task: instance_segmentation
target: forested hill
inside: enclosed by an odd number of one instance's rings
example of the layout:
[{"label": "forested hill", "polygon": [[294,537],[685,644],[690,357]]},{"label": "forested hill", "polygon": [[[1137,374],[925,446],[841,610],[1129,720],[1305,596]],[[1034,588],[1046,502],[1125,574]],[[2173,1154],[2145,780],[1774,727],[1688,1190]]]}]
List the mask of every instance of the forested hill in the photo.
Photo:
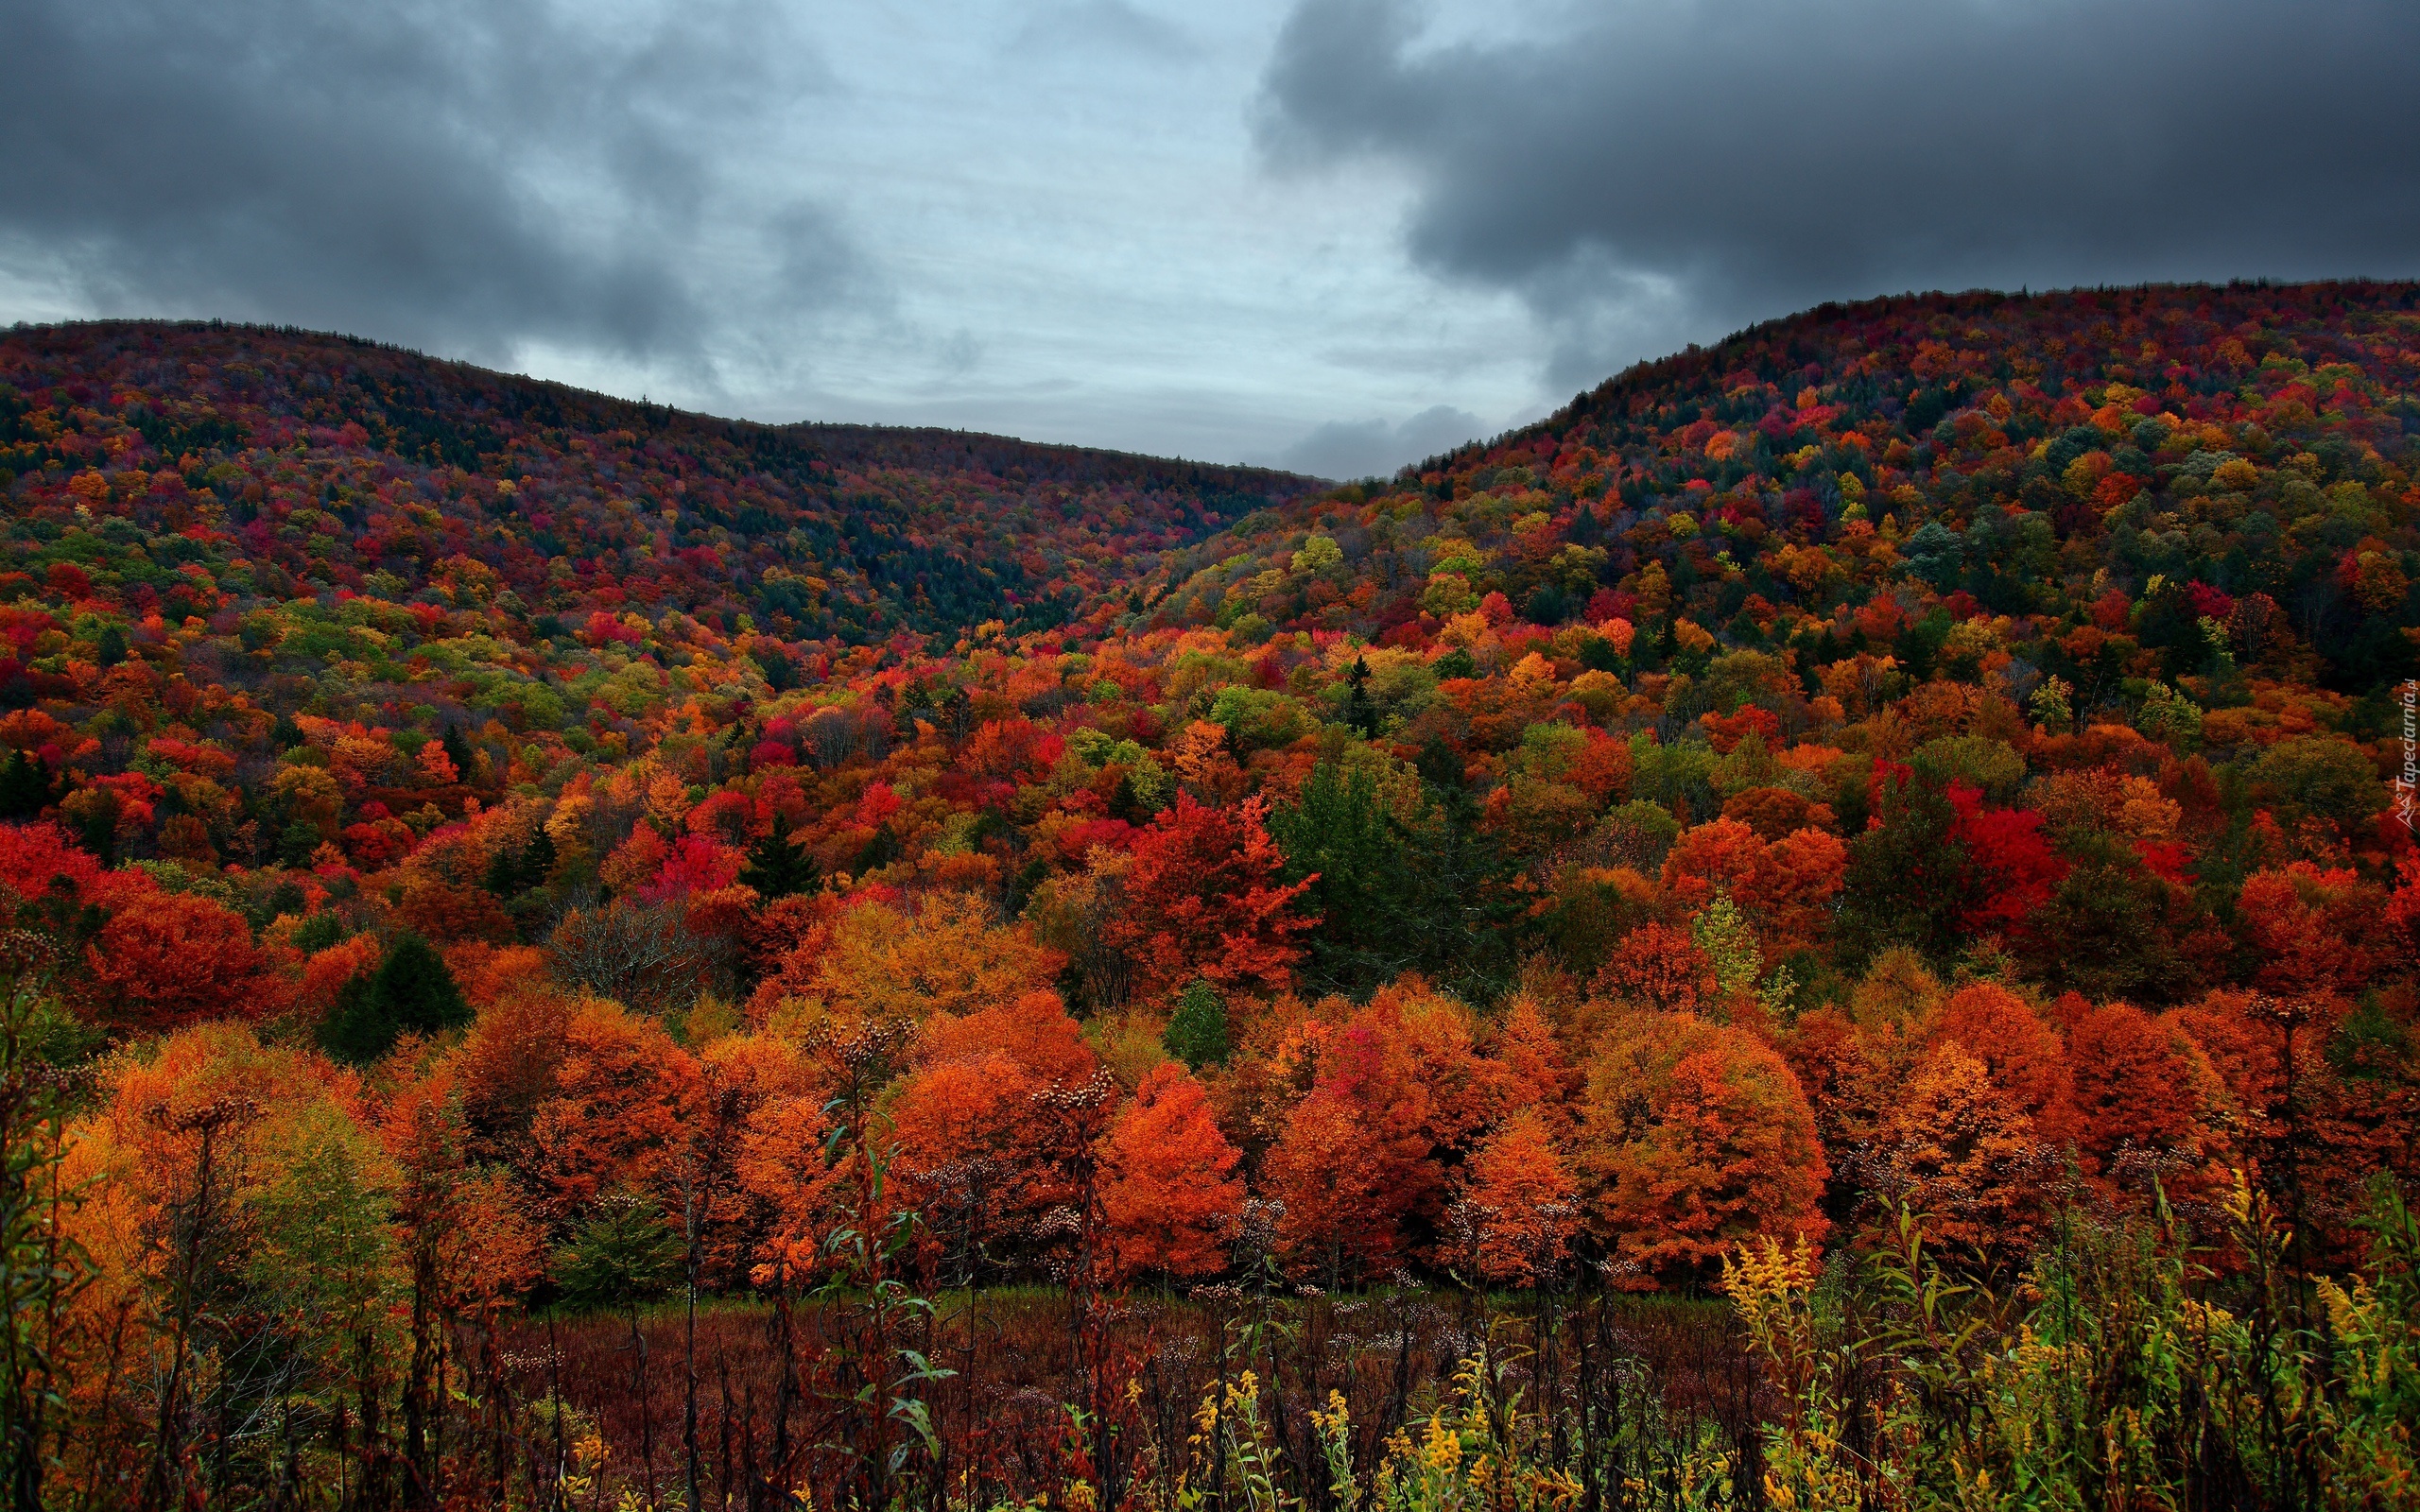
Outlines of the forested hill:
[{"label": "forested hill", "polygon": [[[774,1323],[707,1313],[708,1330],[781,1359],[742,1377],[741,1459],[778,1499],[910,1505],[861,1477],[1120,1509],[1118,1456],[1264,1505],[1277,1463],[1327,1504],[1347,1435],[1389,1506],[1570,1502],[1566,1464],[1510,1474],[1478,1393],[1588,1405],[1588,1432],[1668,1487],[1848,1486],[1840,1447],[1862,1442],[1874,1501],[2088,1477],[2102,1501],[2250,1506],[2255,1467],[2369,1489],[2415,1484],[2409,1427],[2420,1182],[2420,899],[2398,683],[2420,638],[2420,284],[2136,288],[1817,310],[1623,375],[1547,421],[1387,480],[1322,489],[1270,475],[934,433],[747,426],[617,403],[331,337],[109,324],[0,336],[0,1191],[20,1366],[22,1465],[140,1503],[654,1502],[674,1420],[697,1418],[699,1313],[650,1396],[644,1305],[679,1286],[777,1301]],[[562,1304],[616,1319],[587,1385],[522,1308]],[[1737,1312],[1614,1310],[1604,1291],[1722,1289]],[[1810,1403],[1759,1438],[1670,1405]],[[1486,1286],[1537,1287],[1541,1306],[1472,1332]],[[1236,1340],[1268,1354],[1270,1398],[1230,1383]],[[1643,1424],[1602,1433],[1595,1403],[1642,1402]],[[1063,1314],[997,1282],[1071,1288]]]},{"label": "forested hill", "polygon": [[[965,1279],[1072,1276],[1063,1205],[1098,1170],[1119,1273],[1186,1279],[1270,1262],[1309,1279],[1594,1274],[1622,1287],[1707,1287],[1746,1239],[1853,1241],[1894,1209],[2014,1263],[2072,1197],[2221,1216],[2246,1175],[2334,1257],[2358,1253],[2352,1196],[2377,1171],[2420,1175],[2420,855],[2393,785],[2420,618],[2420,284],[1916,297],[1810,313],[1621,376],[1546,422],[1390,479],[1344,487],[928,432],[733,426],[323,337],[145,323],[10,334],[0,344],[9,549],[0,571],[0,919],[38,936],[41,1053],[94,1071],[91,1155],[137,1206],[113,1235],[173,1228],[157,1091],[300,1108],[364,1137],[449,1107],[486,1205],[533,1234],[514,1296],[630,1198],[680,1213],[683,1129],[752,1153],[693,1240],[716,1288],[829,1266],[852,1223],[821,1172],[841,1074],[899,1133],[886,1185]],[[93,1230],[130,1316],[166,1316],[153,1263]],[[1236,1252],[1249,1194],[1276,1226]]]},{"label": "forested hill", "polygon": [[533,614],[562,619],[671,608],[752,621],[782,638],[862,644],[906,630],[952,634],[994,619],[1017,631],[1053,627],[1167,549],[1317,484],[1283,473],[1163,460],[950,431],[735,422],[590,393],[338,336],[213,323],[103,322],[0,332],[0,484],[25,514],[78,501],[155,533],[183,536],[196,555],[245,560],[234,577],[269,597],[338,588],[402,602],[437,581],[487,572]]},{"label": "forested hill", "polygon": [[[1815,310],[1624,372],[1540,423],[1407,470],[1393,484],[1356,487],[1252,518],[1171,560],[1164,615],[1169,622],[1342,629],[1425,642],[1438,625],[1500,593],[1515,623],[1547,627],[1616,620],[1658,630],[1646,654],[1661,668],[1677,648],[1793,648],[1802,673],[1854,649],[1891,653],[1920,680],[1934,671],[1952,627],[2086,620],[2151,649],[2162,679],[2203,672],[2211,619],[2256,656],[2275,644],[2269,620],[2295,630],[2303,676],[2334,690],[2371,695],[2412,666],[2411,447],[2420,423],[2420,284],[2363,283],[1907,297]],[[2079,714],[2118,695],[2118,656],[2066,641],[2007,645],[2020,693],[2050,674],[2074,686]],[[1826,623],[1843,600],[1862,607],[1858,634]]]}]

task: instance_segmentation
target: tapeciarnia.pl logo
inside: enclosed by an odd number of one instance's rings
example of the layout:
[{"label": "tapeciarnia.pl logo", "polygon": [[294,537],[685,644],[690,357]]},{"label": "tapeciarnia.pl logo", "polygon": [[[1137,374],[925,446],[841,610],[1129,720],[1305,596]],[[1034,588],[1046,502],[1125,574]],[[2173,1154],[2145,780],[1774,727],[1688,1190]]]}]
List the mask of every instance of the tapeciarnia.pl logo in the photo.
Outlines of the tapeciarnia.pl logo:
[{"label": "tapeciarnia.pl logo", "polygon": [[2420,679],[2408,679],[2400,686],[2402,764],[2394,783],[2396,816],[2409,832],[2413,828],[2415,789],[2420,789]]}]

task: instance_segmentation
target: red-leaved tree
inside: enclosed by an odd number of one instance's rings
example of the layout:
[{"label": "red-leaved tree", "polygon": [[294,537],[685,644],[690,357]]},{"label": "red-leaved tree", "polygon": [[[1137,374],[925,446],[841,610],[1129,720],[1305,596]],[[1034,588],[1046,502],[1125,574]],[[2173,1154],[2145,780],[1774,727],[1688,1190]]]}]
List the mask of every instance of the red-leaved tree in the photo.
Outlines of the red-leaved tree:
[{"label": "red-leaved tree", "polygon": [[1231,808],[1203,806],[1181,791],[1175,804],[1137,836],[1132,868],[1124,877],[1122,907],[1102,926],[1106,943],[1128,956],[1136,996],[1154,997],[1199,976],[1226,987],[1273,990],[1283,988],[1303,951],[1293,939],[1317,921],[1299,913],[1296,904],[1311,879],[1288,885],[1280,880],[1282,855],[1265,826],[1266,803],[1256,798]]},{"label": "red-leaved tree", "polygon": [[123,897],[96,940],[87,948],[87,961],[102,1012],[116,1023],[148,1032],[171,1030],[210,1018],[232,1015],[255,1018],[277,1005],[276,983],[263,975],[264,958],[242,918],[216,902],[195,894],[146,891]]}]

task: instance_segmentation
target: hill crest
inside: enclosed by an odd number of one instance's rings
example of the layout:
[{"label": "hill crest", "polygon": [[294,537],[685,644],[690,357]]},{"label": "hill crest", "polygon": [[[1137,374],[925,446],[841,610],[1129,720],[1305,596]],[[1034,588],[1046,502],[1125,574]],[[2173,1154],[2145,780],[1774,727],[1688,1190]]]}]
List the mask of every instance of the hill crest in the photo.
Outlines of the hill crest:
[{"label": "hill crest", "polygon": [[[752,617],[788,638],[853,644],[903,632],[953,632],[994,618],[1021,630],[1060,624],[1158,553],[1318,483],[1286,474],[933,429],[726,421],[429,357],[355,337],[207,322],[97,322],[0,333],[0,468],[40,498],[86,470],[119,478],[110,494],[137,523],[184,532],[205,517],[242,541],[247,558],[294,581],[367,593],[380,573],[392,598],[420,591],[436,562],[458,555],[482,563],[524,599],[578,613],[639,602]],[[337,520],[316,551],[281,550],[277,530],[297,507]],[[434,507],[451,526],[436,541],[413,525],[412,510]],[[571,593],[554,584],[563,560],[573,561]],[[602,568],[599,547],[619,548],[619,559]]]}]

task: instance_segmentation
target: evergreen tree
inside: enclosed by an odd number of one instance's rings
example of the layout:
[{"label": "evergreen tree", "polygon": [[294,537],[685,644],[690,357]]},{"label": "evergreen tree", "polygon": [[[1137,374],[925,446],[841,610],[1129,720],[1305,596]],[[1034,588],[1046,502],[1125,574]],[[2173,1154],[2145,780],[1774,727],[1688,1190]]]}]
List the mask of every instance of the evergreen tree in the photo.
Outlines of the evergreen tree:
[{"label": "evergreen tree", "polygon": [[28,819],[36,816],[51,800],[51,783],[45,765],[19,749],[12,752],[5,768],[0,768],[0,819]]},{"label": "evergreen tree", "polygon": [[482,882],[483,888],[502,899],[510,899],[520,890],[520,871],[521,852],[500,849],[491,860]]},{"label": "evergreen tree", "polygon": [[474,1014],[437,950],[419,935],[407,933],[397,936],[376,971],[346,984],[320,1035],[321,1045],[338,1059],[366,1066],[386,1054],[404,1032],[433,1034],[470,1023]]},{"label": "evergreen tree", "polygon": [[681,1277],[685,1252],[682,1239],[658,1203],[640,1194],[607,1196],[555,1257],[554,1276],[577,1306],[628,1312],[666,1295]]},{"label": "evergreen tree", "polygon": [[1198,977],[1182,990],[1178,1006],[1164,1034],[1163,1042],[1167,1052],[1196,1073],[1206,1066],[1224,1064],[1232,1048],[1227,1008],[1214,985]]},{"label": "evergreen tree", "polygon": [[[1312,879],[1305,901],[1322,920],[1308,941],[1307,973],[1325,988],[1361,994],[1408,970],[1421,970],[1444,982],[1484,981],[1504,954],[1499,926],[1510,919],[1508,906],[1497,900],[1504,866],[1478,834],[1478,808],[1459,786],[1424,785],[1420,810],[1408,821],[1389,812],[1371,774],[1324,762],[1316,766],[1296,805],[1272,816],[1270,828],[1287,857],[1289,880]],[[1441,751],[1432,763],[1424,752],[1423,769],[1459,776],[1460,760]]]},{"label": "evergreen tree", "polygon": [[1272,816],[1270,827],[1288,859],[1290,878],[1313,878],[1306,901],[1322,920],[1309,941],[1311,971],[1328,985],[1351,990],[1386,979],[1419,952],[1412,881],[1404,874],[1402,834],[1379,804],[1374,783],[1367,771],[1343,772],[1336,763],[1322,762],[1315,768],[1295,806]]},{"label": "evergreen tree", "polygon": [[860,875],[877,869],[900,859],[904,853],[902,843],[887,820],[877,825],[873,834],[855,858],[852,868]]},{"label": "evergreen tree", "polygon": [[286,825],[280,831],[276,845],[277,858],[288,867],[299,868],[308,867],[321,840],[320,833],[315,826],[300,820]]},{"label": "evergreen tree", "polygon": [[[261,922],[265,923],[284,915],[302,916],[308,909],[307,898],[301,886],[291,879],[279,881],[268,895]],[[297,949],[314,949],[321,947],[302,947],[298,944]]]},{"label": "evergreen tree", "polygon": [[517,851],[499,850],[491,863],[482,884],[489,891],[508,901],[544,885],[557,861],[557,850],[551,836],[542,825],[533,831],[530,840]]},{"label": "evergreen tree", "polygon": [[519,883],[521,891],[528,891],[545,886],[559,860],[558,849],[550,833],[542,824],[534,830],[530,842],[521,853],[519,860]]},{"label": "evergreen tree", "polygon": [[1380,731],[1380,715],[1375,704],[1367,692],[1366,685],[1370,674],[1365,658],[1357,657],[1347,677],[1348,692],[1344,713],[1346,722],[1365,738],[1374,739]]},{"label": "evergreen tree", "polygon": [[1959,913],[1966,898],[1967,856],[1954,838],[1958,816],[1941,782],[1921,773],[1902,781],[1885,782],[1877,807],[1879,823],[1852,838],[1838,925],[1846,961],[1861,962],[1894,945],[1908,945],[1936,959],[1945,959],[1957,946]]},{"label": "evergreen tree", "polygon": [[[334,911],[320,911],[302,919],[289,936],[289,942],[296,951],[307,955],[338,944],[348,936],[342,917]],[[291,888],[295,900],[292,907],[281,910],[286,913],[299,913],[304,905],[300,888],[290,884],[283,884],[280,892]]]},{"label": "evergreen tree", "polygon": [[[653,1457],[652,1428],[644,1407],[648,1385],[647,1343],[639,1326],[639,1308],[667,1294],[680,1280],[690,1255],[682,1234],[657,1201],[638,1192],[607,1194],[554,1258],[553,1274],[576,1305],[620,1312],[629,1331],[632,1366],[631,1391],[641,1402],[641,1454],[651,1465]],[[696,1374],[691,1354],[689,1415],[692,1454],[691,1490],[683,1504],[696,1507],[694,1444]],[[692,1289],[690,1321],[691,1340],[694,1350],[695,1293]]]},{"label": "evergreen tree", "polygon": [[786,654],[778,648],[761,647],[753,654],[763,672],[769,690],[775,693],[785,692],[797,686],[799,681],[794,665]]},{"label": "evergreen tree", "polygon": [[937,708],[943,717],[943,728],[953,740],[963,740],[973,726],[972,697],[963,687],[953,685],[938,703]]},{"label": "evergreen tree", "polygon": [[747,865],[736,879],[768,901],[811,890],[817,884],[816,868],[804,847],[791,839],[787,818],[776,815],[770,833],[749,849]]},{"label": "evergreen tree", "polygon": [[43,1062],[45,1043],[59,1039],[51,1025],[64,1018],[47,992],[54,955],[38,936],[13,932],[0,937],[0,1296],[7,1303],[0,1334],[0,1494],[11,1508],[36,1509],[54,1503],[44,1495],[47,1421],[52,1413],[67,1416],[61,1389],[72,1385],[66,1344],[71,1304],[97,1272],[80,1246],[63,1229],[61,1209],[82,1201],[83,1185],[60,1179],[73,1108],[67,1082]]},{"label": "evergreen tree", "polygon": [[116,861],[116,830],[117,809],[113,802],[96,807],[85,816],[78,826],[78,835],[85,849],[97,857],[104,868],[115,867]]},{"label": "evergreen tree", "polygon": [[455,766],[459,781],[467,784],[473,781],[475,767],[473,749],[458,727],[448,726],[441,737],[441,746],[446,755]]},{"label": "evergreen tree", "polygon": [[1412,911],[1421,949],[1415,962],[1434,979],[1470,994],[1491,997],[1508,984],[1513,928],[1523,904],[1507,887],[1516,870],[1512,861],[1480,831],[1480,806],[1460,783],[1441,789],[1425,788],[1421,812],[1402,831],[1406,844],[1401,870],[1416,902]]}]

